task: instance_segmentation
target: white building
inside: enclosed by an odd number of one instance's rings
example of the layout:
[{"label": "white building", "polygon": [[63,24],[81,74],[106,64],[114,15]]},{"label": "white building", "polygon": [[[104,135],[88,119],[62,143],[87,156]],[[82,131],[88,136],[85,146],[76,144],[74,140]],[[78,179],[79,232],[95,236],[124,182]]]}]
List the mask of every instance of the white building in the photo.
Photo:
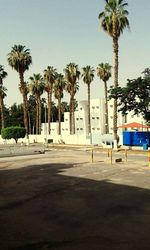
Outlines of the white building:
[{"label": "white building", "polygon": [[[64,115],[64,122],[61,123],[61,135],[58,135],[58,123],[51,123],[51,133],[52,134],[48,135],[47,127],[48,128],[47,124],[42,124],[42,134],[45,139],[52,139],[54,143],[55,142],[61,142],[73,144],[100,144],[102,140],[102,136],[105,132],[105,123],[104,125],[105,118],[104,99],[91,99],[90,104],[91,127],[91,135],[92,136],[88,135],[88,101],[81,101],[78,103],[78,107],[75,112],[75,135],[70,135],[69,120],[69,112],[65,112]],[[135,116],[131,111],[126,117],[121,114],[121,112],[118,112],[118,126],[127,123],[135,121],[141,123],[142,121],[142,117],[140,116]],[[109,124],[109,133],[113,135],[113,100],[108,101],[108,112],[109,118],[108,116]],[[118,134],[120,138],[120,144],[122,144],[122,129],[118,129]]]}]

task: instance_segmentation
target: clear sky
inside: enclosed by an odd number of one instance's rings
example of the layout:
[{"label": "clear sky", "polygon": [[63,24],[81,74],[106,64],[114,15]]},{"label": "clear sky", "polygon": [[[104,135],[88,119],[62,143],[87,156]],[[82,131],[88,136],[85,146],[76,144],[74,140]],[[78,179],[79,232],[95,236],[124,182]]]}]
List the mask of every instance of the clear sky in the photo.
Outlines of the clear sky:
[{"label": "clear sky", "polygon": [[[29,70],[25,74],[25,78],[26,82],[33,73],[43,73],[43,71],[48,65],[53,66],[61,73],[68,63],[73,62],[79,65],[80,69],[87,65],[92,65],[95,69],[100,62],[107,62],[113,65],[113,59],[112,40],[105,32],[100,29],[98,15],[103,9],[105,4],[104,0],[0,0],[0,29],[1,33],[0,44],[0,64],[4,66],[5,70],[9,73],[4,83],[8,90],[5,102],[8,106],[15,102],[22,103],[22,97],[18,89],[19,78],[17,72],[11,69],[7,62],[7,56],[14,44],[19,44],[24,45],[30,50],[33,61],[33,63]],[[128,3],[129,18],[131,30],[124,32],[119,41],[119,81],[120,85],[124,85],[127,78],[132,79],[139,76],[146,67],[150,67],[150,0],[126,0]],[[98,98],[103,97],[103,84],[96,76],[91,86],[91,98]],[[80,79],[80,89],[76,97],[77,100],[87,99],[87,89],[85,84]],[[113,77],[109,80],[109,85],[113,85]]]}]

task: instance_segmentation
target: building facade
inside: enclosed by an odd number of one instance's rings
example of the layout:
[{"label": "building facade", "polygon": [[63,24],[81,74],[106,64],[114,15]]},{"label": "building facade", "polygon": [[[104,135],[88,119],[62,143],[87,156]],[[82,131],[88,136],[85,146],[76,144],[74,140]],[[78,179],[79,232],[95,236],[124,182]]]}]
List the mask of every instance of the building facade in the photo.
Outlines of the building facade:
[{"label": "building facade", "polygon": [[[70,142],[75,144],[75,142],[82,144],[98,144],[102,141],[101,136],[106,133],[105,132],[105,110],[104,105],[105,107],[104,99],[91,99],[90,104],[91,129],[91,135],[88,135],[88,101],[84,100],[85,101],[79,101],[78,103],[78,107],[75,112],[75,135],[70,135],[69,118],[69,112],[65,112],[64,115],[64,122],[61,122],[61,135],[58,135],[58,123],[56,122],[52,122],[51,125],[51,133],[49,136],[47,131],[48,125],[46,124],[42,124],[42,135],[47,139],[51,138],[54,142],[58,142],[62,140],[65,144],[66,143]],[[118,111],[118,126],[119,126],[125,123],[129,123],[134,121],[142,123],[142,117],[140,116],[135,116],[131,111],[127,116],[123,116],[120,111],[119,113]],[[111,101],[108,101],[108,118],[109,134],[113,134],[113,100],[109,100]],[[118,134],[120,137],[122,133],[122,129],[118,129]]]}]

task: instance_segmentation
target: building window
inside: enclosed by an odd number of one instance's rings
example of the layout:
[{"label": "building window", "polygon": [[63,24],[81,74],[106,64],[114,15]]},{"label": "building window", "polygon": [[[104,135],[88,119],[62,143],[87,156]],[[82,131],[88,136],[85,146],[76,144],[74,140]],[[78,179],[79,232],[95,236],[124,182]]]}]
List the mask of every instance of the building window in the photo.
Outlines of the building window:
[{"label": "building window", "polygon": [[93,121],[95,118],[96,117],[92,117]]},{"label": "building window", "polygon": [[97,130],[100,130],[100,128],[97,128]]},{"label": "building window", "polygon": [[110,105],[110,108],[113,108],[113,105]]},{"label": "building window", "polygon": [[80,130],[83,130],[83,128],[80,128]]},{"label": "building window", "polygon": [[96,118],[99,120],[99,117]]},{"label": "building window", "polygon": [[83,120],[83,118],[80,118],[80,120]]},{"label": "building window", "polygon": [[79,109],[82,110],[82,108]]},{"label": "building window", "polygon": [[96,106],[97,109],[99,109],[99,106]]},{"label": "building window", "polygon": [[68,131],[67,127],[66,130],[67,131]]},{"label": "building window", "polygon": [[65,121],[68,121],[68,119],[65,119]]},{"label": "building window", "polygon": [[79,118],[76,118],[76,120],[79,120]]},{"label": "building window", "polygon": [[92,109],[95,109],[94,105],[93,107],[92,105]]},{"label": "building window", "polygon": [[110,116],[111,119],[113,119],[113,116]]},{"label": "building window", "polygon": [[131,115],[131,118],[134,118],[134,115]]},{"label": "building window", "polygon": [[79,128],[76,129],[79,130]]},{"label": "building window", "polygon": [[95,130],[95,128],[92,128],[92,130]]}]

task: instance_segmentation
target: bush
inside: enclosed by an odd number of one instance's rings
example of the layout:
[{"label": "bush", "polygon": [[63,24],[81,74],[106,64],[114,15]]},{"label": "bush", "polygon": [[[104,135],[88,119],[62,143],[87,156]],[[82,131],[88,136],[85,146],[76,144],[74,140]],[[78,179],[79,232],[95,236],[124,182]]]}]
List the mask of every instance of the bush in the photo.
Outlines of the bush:
[{"label": "bush", "polygon": [[17,127],[18,126],[14,127],[10,127],[4,128],[1,130],[1,135],[3,139],[14,139],[17,144],[18,139],[20,138],[24,138],[26,133],[25,128],[21,127]]}]

